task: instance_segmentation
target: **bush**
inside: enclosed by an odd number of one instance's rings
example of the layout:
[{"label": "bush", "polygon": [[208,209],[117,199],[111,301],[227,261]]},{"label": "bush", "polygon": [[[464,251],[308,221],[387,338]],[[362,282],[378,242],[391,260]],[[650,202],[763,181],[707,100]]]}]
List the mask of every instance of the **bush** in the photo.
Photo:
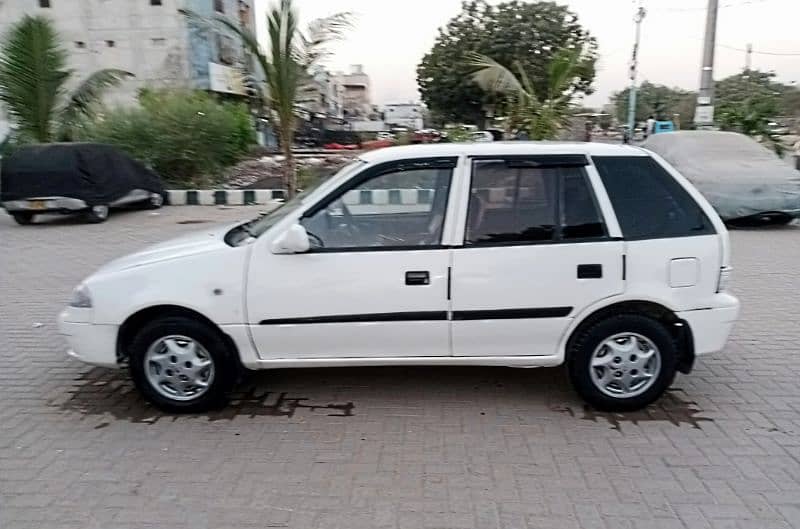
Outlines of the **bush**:
[{"label": "bush", "polygon": [[151,167],[160,174],[168,185],[178,187],[202,187],[219,181],[223,169],[234,164],[244,156],[256,141],[249,113],[245,105],[228,102],[220,103],[205,92],[183,91],[145,91],[140,95],[139,108],[120,108],[107,112],[96,121],[86,125],[80,133],[81,140],[115,145]]}]

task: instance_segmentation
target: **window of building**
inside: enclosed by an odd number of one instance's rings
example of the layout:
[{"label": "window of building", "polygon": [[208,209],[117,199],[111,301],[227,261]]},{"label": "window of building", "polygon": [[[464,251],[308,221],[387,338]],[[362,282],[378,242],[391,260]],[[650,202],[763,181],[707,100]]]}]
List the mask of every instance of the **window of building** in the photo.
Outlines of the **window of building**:
[{"label": "window of building", "polygon": [[214,0],[214,8],[216,12],[220,13],[224,13],[225,11],[224,0]]},{"label": "window of building", "polygon": [[107,47],[111,48],[115,47],[116,44],[114,40],[106,40],[105,43]]},{"label": "window of building", "polygon": [[80,49],[84,49],[86,47],[86,43],[83,41],[75,41],[75,46]]},{"label": "window of building", "polygon": [[39,0],[39,7],[42,8],[50,8],[51,6],[51,1],[49,0]]},{"label": "window of building", "polygon": [[520,244],[567,240],[602,238],[606,236],[605,226],[584,170],[580,167],[542,167],[525,160],[489,160],[474,161],[465,240],[466,244]]},{"label": "window of building", "polygon": [[151,38],[151,44],[154,46],[162,46],[166,45],[166,39],[164,38]]},{"label": "window of building", "polygon": [[161,6],[162,4],[162,0],[150,0],[150,5],[153,6]]},{"label": "window of building", "polygon": [[650,157],[640,156],[605,156],[592,158],[600,175],[613,206],[623,234],[626,238],[639,239],[689,236],[715,233],[713,226],[703,211],[688,193],[662,166]]},{"label": "window of building", "polygon": [[308,232],[312,247],[319,250],[334,249],[404,247],[426,247],[440,244],[453,168],[449,167],[403,168],[382,172],[343,192],[318,211],[303,219],[302,223]]}]

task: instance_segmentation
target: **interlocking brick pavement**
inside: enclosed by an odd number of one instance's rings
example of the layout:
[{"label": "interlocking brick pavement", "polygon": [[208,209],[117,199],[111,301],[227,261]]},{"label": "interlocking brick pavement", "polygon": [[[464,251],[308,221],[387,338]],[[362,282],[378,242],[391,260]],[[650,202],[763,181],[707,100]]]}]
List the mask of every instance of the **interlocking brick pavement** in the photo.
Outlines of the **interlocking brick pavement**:
[{"label": "interlocking brick pavement", "polygon": [[96,369],[66,357],[54,320],[73,286],[106,260],[169,237],[205,227],[185,221],[227,222],[254,215],[258,208],[183,207],[115,215],[104,225],[86,225],[59,218],[42,225],[22,228],[0,213],[0,528],[266,528],[332,529],[659,528],[763,529],[800,527],[800,365],[798,359],[800,296],[800,227],[733,231],[735,291],[743,302],[742,318],[725,353],[701,359],[690,376],[679,375],[669,395],[646,412],[613,416],[587,410],[569,388],[562,369],[520,370],[493,368],[389,368],[284,370],[254,374],[239,388],[230,408],[202,416],[169,416],[156,411],[140,399],[123,373]]}]

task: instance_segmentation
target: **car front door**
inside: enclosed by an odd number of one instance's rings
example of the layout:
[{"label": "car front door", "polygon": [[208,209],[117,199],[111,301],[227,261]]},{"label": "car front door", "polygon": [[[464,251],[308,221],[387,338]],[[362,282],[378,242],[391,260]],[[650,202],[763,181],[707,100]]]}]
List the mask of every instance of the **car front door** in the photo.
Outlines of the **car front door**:
[{"label": "car front door", "polygon": [[389,163],[367,168],[305,212],[299,222],[307,231],[312,248],[304,254],[274,255],[260,245],[255,246],[248,273],[247,308],[251,330],[259,356],[263,359],[363,358],[375,357],[444,356],[451,355],[447,297],[450,250],[441,245],[456,158],[432,158]]},{"label": "car front door", "polygon": [[[458,356],[547,356],[556,354],[558,342],[575,314],[596,301],[622,292],[624,288],[624,241],[610,235],[594,190],[601,189],[596,173],[590,177],[585,156],[571,156],[477,159],[471,160],[471,176],[463,246],[454,250],[452,280],[453,355]],[[613,232],[620,230],[613,218]]]}]

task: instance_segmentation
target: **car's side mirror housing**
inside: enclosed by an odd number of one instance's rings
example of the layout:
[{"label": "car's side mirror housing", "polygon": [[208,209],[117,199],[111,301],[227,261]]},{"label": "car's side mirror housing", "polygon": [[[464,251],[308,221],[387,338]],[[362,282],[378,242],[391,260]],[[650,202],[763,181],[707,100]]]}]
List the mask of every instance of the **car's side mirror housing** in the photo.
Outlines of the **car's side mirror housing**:
[{"label": "car's side mirror housing", "polygon": [[275,239],[271,245],[271,252],[274,254],[287,254],[306,253],[311,247],[309,237],[304,227],[299,224],[294,224],[286,231]]}]

